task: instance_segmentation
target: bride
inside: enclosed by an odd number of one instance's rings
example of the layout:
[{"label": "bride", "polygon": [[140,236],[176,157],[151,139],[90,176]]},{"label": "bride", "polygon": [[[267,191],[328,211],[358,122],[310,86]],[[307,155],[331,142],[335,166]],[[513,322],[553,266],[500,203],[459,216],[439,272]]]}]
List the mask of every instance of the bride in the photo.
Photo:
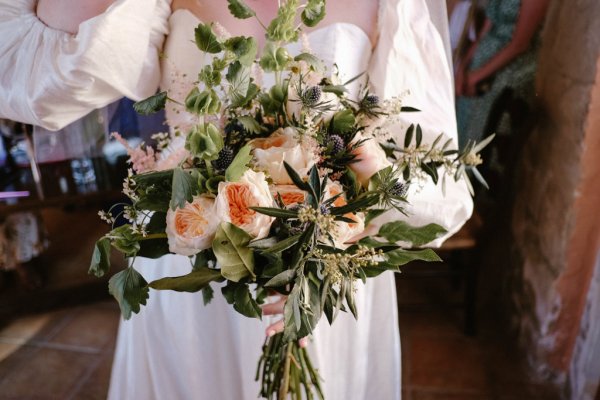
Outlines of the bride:
[{"label": "bride", "polygon": [[[177,99],[185,95],[205,61],[193,43],[193,30],[200,21],[216,21],[233,35],[251,35],[261,40],[265,33],[255,20],[237,20],[230,16],[225,0],[117,0],[9,0],[0,0],[0,64],[0,95],[9,101],[0,102],[0,116],[56,129],[123,96],[140,99],[151,95],[159,85]],[[109,395],[113,399],[255,399],[259,389],[253,375],[266,330],[277,327],[269,317],[262,322],[245,318],[234,312],[219,295],[205,308],[200,294],[152,292],[145,310],[120,324]],[[447,28],[432,21],[444,21],[445,7],[440,1],[431,6],[424,0],[329,0],[326,19],[306,36],[312,51],[332,66],[335,62],[342,76],[349,78],[368,70],[373,91],[386,98],[405,95],[405,103],[424,111],[405,117],[404,123],[419,122],[424,129],[424,140],[432,141],[441,131],[457,143],[451,76],[446,50]],[[358,322],[349,315],[340,315],[332,327],[323,320],[310,340],[309,349],[323,379],[326,399],[400,399],[400,348],[393,274],[385,274],[357,290]],[[411,224],[438,223],[454,233],[470,215],[473,204],[463,183],[448,182],[445,197],[432,182],[409,192]],[[171,255],[158,260],[136,260],[135,267],[149,281],[159,277],[183,275],[191,269],[188,258]],[[277,0],[246,0],[262,20],[270,20],[277,11]],[[168,106],[167,116],[170,127],[183,126],[190,121],[184,111]],[[375,225],[406,216],[387,214],[374,221]]]}]

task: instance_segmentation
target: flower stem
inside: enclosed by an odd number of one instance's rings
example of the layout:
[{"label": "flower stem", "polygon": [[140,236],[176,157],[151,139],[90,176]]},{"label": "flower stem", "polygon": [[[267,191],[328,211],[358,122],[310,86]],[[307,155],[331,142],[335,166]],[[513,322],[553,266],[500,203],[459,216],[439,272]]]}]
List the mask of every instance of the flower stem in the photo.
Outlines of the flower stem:
[{"label": "flower stem", "polygon": [[285,361],[284,372],[283,378],[278,397],[278,400],[285,400],[287,396],[289,390],[290,376],[291,360],[292,358],[293,342],[289,341],[287,345],[287,349]]}]

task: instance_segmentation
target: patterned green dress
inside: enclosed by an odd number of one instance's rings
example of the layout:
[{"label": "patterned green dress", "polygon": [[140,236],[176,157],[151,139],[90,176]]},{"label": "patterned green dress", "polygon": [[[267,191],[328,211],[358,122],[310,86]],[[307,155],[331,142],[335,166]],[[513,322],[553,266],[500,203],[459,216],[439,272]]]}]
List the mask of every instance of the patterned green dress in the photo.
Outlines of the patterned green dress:
[{"label": "patterned green dress", "polygon": [[[489,91],[480,97],[457,97],[457,114],[459,141],[461,147],[465,146],[469,140],[479,140],[495,132],[484,132],[485,126],[494,102],[505,89],[512,89],[514,94],[529,104],[533,102],[535,95],[535,73],[537,65],[537,51],[539,47],[539,34],[537,34],[530,49],[519,56],[495,74]],[[490,59],[510,43],[515,28],[518,20],[521,0],[490,0],[485,14],[492,23],[492,27],[485,37],[481,39],[469,68],[471,70],[475,70],[486,64]]]}]

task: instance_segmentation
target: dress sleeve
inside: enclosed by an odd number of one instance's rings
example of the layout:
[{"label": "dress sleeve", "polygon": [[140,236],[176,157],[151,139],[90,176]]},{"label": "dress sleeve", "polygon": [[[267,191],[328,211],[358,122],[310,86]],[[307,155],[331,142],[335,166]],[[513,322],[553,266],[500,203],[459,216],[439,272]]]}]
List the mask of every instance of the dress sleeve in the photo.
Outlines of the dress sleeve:
[{"label": "dress sleeve", "polygon": [[78,33],[74,35],[47,27],[36,15],[36,0],[0,0],[0,110],[0,117],[40,126],[52,130],[57,130],[82,117],[94,109],[102,107],[124,96],[138,100],[153,94],[157,88],[160,80],[159,55],[168,26],[167,21],[170,11],[170,0],[118,0],[102,14],[80,24]]},{"label": "dress sleeve", "polygon": [[[403,96],[404,104],[422,110],[417,113],[403,113],[400,124],[392,129],[399,143],[403,142],[404,133],[410,123],[420,124],[423,129],[423,143],[432,143],[440,133],[453,140],[455,149],[458,143],[454,101],[453,81],[446,51],[446,46],[438,28],[433,24],[426,0],[382,0],[379,22],[379,39],[369,67],[369,75],[374,91],[385,98],[396,96]],[[441,184],[435,185],[429,178],[425,185],[413,185],[408,194],[409,205],[407,209],[408,217],[396,211],[391,211],[379,217],[372,222],[376,227],[393,220],[406,220],[413,225],[418,226],[436,222],[448,230],[448,234],[431,244],[438,247],[444,240],[457,231],[472,214],[473,202],[464,181],[455,182],[452,177],[446,180],[445,193],[443,193]]]}]

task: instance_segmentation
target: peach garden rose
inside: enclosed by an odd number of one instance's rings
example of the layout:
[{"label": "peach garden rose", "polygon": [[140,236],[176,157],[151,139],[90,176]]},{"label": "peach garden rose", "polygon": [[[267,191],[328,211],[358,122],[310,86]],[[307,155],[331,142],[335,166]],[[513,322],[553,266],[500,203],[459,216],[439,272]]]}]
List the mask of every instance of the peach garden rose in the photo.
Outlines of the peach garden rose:
[{"label": "peach garden rose", "polygon": [[244,230],[255,238],[260,239],[268,235],[273,218],[259,213],[249,207],[272,207],[274,203],[264,173],[251,170],[247,170],[238,182],[220,182],[218,189],[218,194],[216,200],[216,215],[222,221],[231,223]]},{"label": "peach garden rose", "polygon": [[214,200],[203,196],[199,196],[193,199],[192,203],[188,203],[182,208],[174,210],[169,209],[167,213],[166,226],[166,232],[169,246],[169,250],[173,253],[186,256],[191,256],[196,254],[202,250],[210,248],[218,225],[219,221],[215,214],[215,207]]}]

